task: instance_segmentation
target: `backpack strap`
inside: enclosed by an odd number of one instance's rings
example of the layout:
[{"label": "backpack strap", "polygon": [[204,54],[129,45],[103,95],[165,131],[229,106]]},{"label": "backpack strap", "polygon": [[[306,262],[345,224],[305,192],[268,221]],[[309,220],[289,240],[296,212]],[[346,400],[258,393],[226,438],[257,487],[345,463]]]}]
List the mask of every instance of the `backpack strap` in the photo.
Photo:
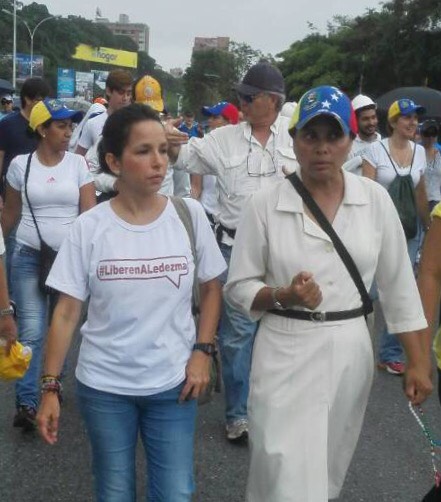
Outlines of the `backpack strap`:
[{"label": "backpack strap", "polygon": [[197,270],[197,265],[196,242],[192,219],[190,211],[183,198],[171,196],[170,199],[174,206],[177,213],[187,232],[190,242],[194,263],[194,273],[192,295],[192,312],[194,316],[198,315],[200,312],[200,291]]}]

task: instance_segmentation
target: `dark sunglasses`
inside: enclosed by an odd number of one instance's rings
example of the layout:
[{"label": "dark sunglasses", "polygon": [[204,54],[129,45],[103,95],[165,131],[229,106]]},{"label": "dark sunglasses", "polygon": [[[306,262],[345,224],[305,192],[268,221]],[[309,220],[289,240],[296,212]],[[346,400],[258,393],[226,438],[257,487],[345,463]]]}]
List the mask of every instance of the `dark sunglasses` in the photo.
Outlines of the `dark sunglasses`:
[{"label": "dark sunglasses", "polygon": [[238,93],[238,97],[240,101],[247,102],[245,103],[251,104],[255,99],[258,95],[259,94],[253,94],[253,95]]}]

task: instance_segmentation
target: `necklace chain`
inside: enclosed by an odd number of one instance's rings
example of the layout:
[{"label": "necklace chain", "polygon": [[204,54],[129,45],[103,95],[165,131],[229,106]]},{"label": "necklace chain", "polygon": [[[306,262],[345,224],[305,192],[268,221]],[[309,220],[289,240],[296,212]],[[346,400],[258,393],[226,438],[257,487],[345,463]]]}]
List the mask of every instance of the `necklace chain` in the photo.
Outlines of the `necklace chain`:
[{"label": "necklace chain", "polygon": [[389,144],[390,154],[392,158],[399,168],[404,168],[409,167],[412,158],[413,152],[412,153],[412,148],[406,148],[405,156],[399,155],[399,149],[396,149],[391,143]]}]

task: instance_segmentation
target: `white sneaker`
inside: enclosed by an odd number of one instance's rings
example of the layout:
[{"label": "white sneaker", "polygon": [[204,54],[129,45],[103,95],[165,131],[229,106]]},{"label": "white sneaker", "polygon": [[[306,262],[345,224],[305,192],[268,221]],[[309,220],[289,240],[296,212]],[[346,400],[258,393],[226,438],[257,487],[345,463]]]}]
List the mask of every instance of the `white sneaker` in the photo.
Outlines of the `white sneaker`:
[{"label": "white sneaker", "polygon": [[233,442],[245,440],[248,438],[248,420],[244,418],[245,419],[238,419],[231,423],[226,425],[226,435],[228,440]]}]

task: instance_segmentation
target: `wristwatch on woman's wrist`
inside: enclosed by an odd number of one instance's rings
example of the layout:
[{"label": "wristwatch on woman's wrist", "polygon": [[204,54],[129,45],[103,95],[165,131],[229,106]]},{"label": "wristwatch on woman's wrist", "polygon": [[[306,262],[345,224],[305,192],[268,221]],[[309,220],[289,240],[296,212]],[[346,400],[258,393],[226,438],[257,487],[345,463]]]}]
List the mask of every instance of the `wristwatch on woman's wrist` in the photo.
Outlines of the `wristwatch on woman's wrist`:
[{"label": "wristwatch on woman's wrist", "polygon": [[0,317],[4,317],[10,315],[14,315],[14,308],[10,305],[9,307],[2,309],[0,309]]},{"label": "wristwatch on woman's wrist", "polygon": [[200,351],[204,352],[206,355],[211,356],[215,354],[216,350],[215,344],[213,343],[195,343],[193,346],[193,351],[197,350]]},{"label": "wristwatch on woman's wrist", "polygon": [[271,291],[271,295],[273,303],[273,308],[277,310],[285,310],[285,308],[277,298],[277,292],[281,289],[283,289],[280,287],[276,287],[278,288],[272,288]]}]

